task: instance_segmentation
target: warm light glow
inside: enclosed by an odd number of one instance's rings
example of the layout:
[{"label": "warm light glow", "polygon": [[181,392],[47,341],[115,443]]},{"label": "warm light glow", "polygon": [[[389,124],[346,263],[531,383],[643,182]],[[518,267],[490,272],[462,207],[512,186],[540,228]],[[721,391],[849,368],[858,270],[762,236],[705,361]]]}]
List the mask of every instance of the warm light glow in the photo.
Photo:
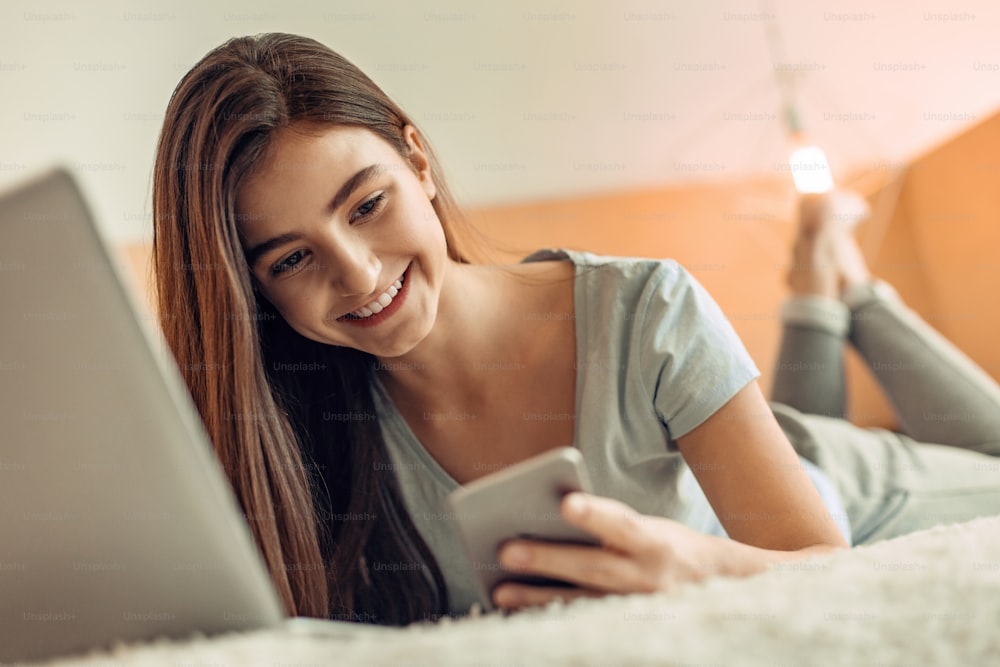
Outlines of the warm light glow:
[{"label": "warm light glow", "polygon": [[825,154],[822,149],[814,146],[805,146],[797,149],[793,152],[789,160],[790,166],[796,189],[799,193],[821,193],[831,191],[834,187],[833,177]]}]

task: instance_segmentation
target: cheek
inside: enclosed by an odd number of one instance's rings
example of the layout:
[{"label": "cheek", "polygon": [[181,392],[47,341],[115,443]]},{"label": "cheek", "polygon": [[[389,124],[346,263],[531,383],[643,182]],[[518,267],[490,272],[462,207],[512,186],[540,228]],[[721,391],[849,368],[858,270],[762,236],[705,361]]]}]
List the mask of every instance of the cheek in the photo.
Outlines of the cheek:
[{"label": "cheek", "polygon": [[438,236],[443,237],[443,230],[432,202],[427,196],[419,182],[415,180],[406,188],[402,210],[406,219],[405,226],[411,230],[410,234],[417,235],[423,243]]},{"label": "cheek", "polygon": [[443,230],[434,210],[425,199],[423,204],[418,201],[413,202],[405,208],[401,207],[391,213],[391,221],[378,232],[379,250],[391,253],[395,250],[425,254],[438,254],[438,246],[444,246],[444,237]]},{"label": "cheek", "polygon": [[414,226],[423,244],[432,244],[437,252],[446,253],[446,242],[444,230],[435,210],[429,201],[425,200],[424,205],[416,214],[419,218]]},{"label": "cheek", "polygon": [[281,317],[294,329],[301,334],[303,325],[307,325],[318,316],[317,300],[304,298],[308,291],[304,289],[283,289],[269,292],[266,297]]}]

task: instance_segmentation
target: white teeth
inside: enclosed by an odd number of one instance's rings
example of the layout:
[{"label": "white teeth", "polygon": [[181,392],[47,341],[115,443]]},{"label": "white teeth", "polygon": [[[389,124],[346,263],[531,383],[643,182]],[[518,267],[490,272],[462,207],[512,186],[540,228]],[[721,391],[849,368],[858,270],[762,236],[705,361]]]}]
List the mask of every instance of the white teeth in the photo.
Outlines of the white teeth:
[{"label": "white teeth", "polygon": [[401,276],[383,293],[377,297],[374,301],[361,308],[354,311],[350,314],[358,318],[366,318],[379,313],[392,302],[393,298],[398,294],[402,287],[403,281],[403,276]]}]

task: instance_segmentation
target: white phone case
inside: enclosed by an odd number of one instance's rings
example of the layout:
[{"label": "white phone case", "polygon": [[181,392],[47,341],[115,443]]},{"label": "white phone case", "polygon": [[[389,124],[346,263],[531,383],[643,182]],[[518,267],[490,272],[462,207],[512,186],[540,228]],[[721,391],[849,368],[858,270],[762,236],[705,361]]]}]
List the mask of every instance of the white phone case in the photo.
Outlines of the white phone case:
[{"label": "white phone case", "polygon": [[599,545],[597,538],[565,522],[558,510],[562,497],[572,491],[590,491],[582,456],[576,448],[560,447],[469,483],[451,493],[448,500],[485,599],[489,602],[491,590],[500,582],[510,580],[544,586],[568,586],[567,582],[516,573],[506,569],[497,560],[498,549],[506,541],[516,537],[540,540]]}]

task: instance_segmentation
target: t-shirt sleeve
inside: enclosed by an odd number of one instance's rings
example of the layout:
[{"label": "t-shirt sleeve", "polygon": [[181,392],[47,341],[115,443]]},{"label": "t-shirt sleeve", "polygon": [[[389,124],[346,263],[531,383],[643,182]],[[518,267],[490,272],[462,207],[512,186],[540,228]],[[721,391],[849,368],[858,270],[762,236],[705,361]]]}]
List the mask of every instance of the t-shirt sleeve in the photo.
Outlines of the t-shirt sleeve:
[{"label": "t-shirt sleeve", "polygon": [[676,450],[675,440],[699,426],[749,383],[759,377],[760,373],[735,331],[719,306],[700,283],[675,261],[665,259],[651,277],[644,295],[647,299],[640,330],[640,353],[643,382],[652,399],[655,410],[670,434],[668,448]]}]

